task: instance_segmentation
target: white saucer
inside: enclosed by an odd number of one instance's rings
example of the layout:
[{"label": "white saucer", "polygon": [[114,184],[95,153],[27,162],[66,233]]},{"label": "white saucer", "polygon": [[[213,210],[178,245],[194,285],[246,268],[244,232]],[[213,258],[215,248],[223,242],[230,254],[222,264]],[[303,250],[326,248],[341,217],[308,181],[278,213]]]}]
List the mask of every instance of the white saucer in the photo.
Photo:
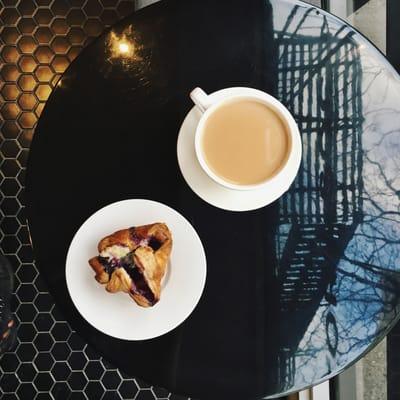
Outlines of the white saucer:
[{"label": "white saucer", "polygon": [[[66,259],[66,281],[71,298],[81,315],[93,326],[104,333],[120,339],[131,340],[141,340],[150,339],[165,334],[179,325],[192,313],[200,298],[204,288],[206,277],[206,260],[204,250],[198,235],[190,223],[181,215],[170,207],[154,201],[137,199],[121,201],[107,206],[90,216],[79,229],[72,240]],[[173,247],[167,274],[164,278],[160,301],[151,308],[141,308],[126,294],[121,292],[114,294],[106,293],[104,286],[95,281],[93,271],[87,263],[90,258],[97,255],[97,244],[101,238],[123,228],[153,223],[154,222],[165,222],[171,230],[173,238]]]},{"label": "white saucer", "polygon": [[[271,189],[271,187],[264,187],[259,189],[242,191],[230,189],[218,184],[209,177],[200,166],[195,153],[195,131],[202,114],[196,107],[193,107],[184,120],[179,133],[177,145],[177,155],[180,168],[184,178],[191,189],[201,198],[208,203],[219,208],[232,211],[248,211],[258,209],[267,205],[278,199],[281,195],[287,191],[295,177],[301,160],[299,159],[296,171]],[[219,100],[234,95],[243,95],[255,93],[265,95],[264,92],[255,89],[247,88],[229,88],[220,90],[209,95],[212,100]]]}]

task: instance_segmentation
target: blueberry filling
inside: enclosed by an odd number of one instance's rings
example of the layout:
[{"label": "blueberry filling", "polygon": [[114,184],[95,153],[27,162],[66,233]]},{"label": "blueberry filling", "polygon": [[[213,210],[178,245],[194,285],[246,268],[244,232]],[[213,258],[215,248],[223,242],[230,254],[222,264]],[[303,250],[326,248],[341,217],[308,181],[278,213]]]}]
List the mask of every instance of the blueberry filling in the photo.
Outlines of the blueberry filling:
[{"label": "blueberry filling", "polygon": [[156,303],[154,295],[150,289],[142,273],[138,267],[134,264],[133,257],[133,251],[118,260],[114,258],[110,260],[105,257],[98,256],[99,261],[104,267],[106,272],[111,275],[117,267],[121,267],[125,269],[125,270],[132,279],[132,285],[131,292],[134,294],[139,294],[146,298],[152,306]]},{"label": "blueberry filling", "polygon": [[132,240],[138,245],[142,239],[136,232],[135,228],[133,227],[134,228],[130,228],[130,235]]},{"label": "blueberry filling", "polygon": [[129,275],[132,279],[132,286],[131,290],[133,294],[137,294],[136,293],[141,295],[147,299],[151,305],[154,305],[156,301],[155,300],[154,294],[153,294],[144,278],[144,277],[141,271],[135,266],[133,264],[129,271],[127,271]]},{"label": "blueberry filling", "polygon": [[162,243],[157,239],[153,236],[151,237],[150,238],[148,244],[153,250],[154,251],[156,251],[161,247]]},{"label": "blueberry filling", "polygon": [[118,260],[114,258],[110,260],[110,259],[106,257],[98,256],[98,259],[99,261],[103,266],[106,272],[111,275],[114,272],[115,268],[119,266]]}]

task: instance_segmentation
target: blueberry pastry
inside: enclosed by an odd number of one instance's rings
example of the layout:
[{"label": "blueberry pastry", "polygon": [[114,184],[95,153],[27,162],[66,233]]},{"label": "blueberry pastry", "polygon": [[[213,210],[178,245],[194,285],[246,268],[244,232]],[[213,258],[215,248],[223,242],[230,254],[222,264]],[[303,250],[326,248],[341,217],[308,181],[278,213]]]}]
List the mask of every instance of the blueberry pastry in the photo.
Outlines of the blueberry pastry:
[{"label": "blueberry pastry", "polygon": [[129,294],[139,306],[150,307],[157,303],[160,299],[161,281],[166,271],[172,247],[172,236],[166,224],[160,223],[147,225],[120,230],[102,239],[98,245],[99,255],[90,259],[89,264],[96,273],[95,278],[99,283],[106,285],[106,290],[112,293],[122,291]]}]

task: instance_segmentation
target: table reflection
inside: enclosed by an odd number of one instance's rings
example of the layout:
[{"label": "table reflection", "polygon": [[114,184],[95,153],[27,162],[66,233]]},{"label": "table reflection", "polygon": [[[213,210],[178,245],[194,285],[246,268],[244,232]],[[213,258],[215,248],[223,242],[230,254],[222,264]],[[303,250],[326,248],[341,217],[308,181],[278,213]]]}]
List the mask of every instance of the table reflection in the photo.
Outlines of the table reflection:
[{"label": "table reflection", "polygon": [[[311,383],[343,367],[350,358],[354,358],[385,332],[386,324],[395,318],[398,307],[399,274],[394,271],[399,259],[399,180],[392,171],[399,168],[388,155],[391,145],[399,146],[393,139],[396,132],[387,118],[397,113],[397,109],[380,108],[380,102],[391,100],[389,91],[379,90],[379,86],[385,85],[389,88],[391,77],[375,64],[364,44],[354,40],[354,32],[330,19],[317,17],[319,11],[309,8],[305,13],[303,7],[295,6],[290,9],[281,30],[275,26],[275,37],[279,44],[278,55],[278,97],[292,110],[302,132],[303,150],[303,162],[298,176],[288,194],[279,201],[279,225],[276,237],[277,268],[275,272],[279,283],[279,299],[280,315],[278,364],[280,372],[276,384],[288,390],[292,387]],[[383,97],[369,101],[368,92],[377,92]],[[377,123],[382,131],[381,139],[376,140]]]}]

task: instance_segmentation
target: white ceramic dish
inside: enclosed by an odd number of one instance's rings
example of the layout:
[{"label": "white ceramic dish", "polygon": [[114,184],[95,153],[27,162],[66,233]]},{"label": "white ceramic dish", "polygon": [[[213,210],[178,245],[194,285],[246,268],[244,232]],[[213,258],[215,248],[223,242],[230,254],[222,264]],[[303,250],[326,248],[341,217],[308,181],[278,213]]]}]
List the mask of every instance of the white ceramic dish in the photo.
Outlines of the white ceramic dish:
[{"label": "white ceramic dish", "polygon": [[[117,202],[100,209],[90,217],[86,221],[79,229],[72,240],[66,259],[66,282],[71,297],[80,314],[93,326],[100,331],[116,338],[128,340],[141,340],[150,339],[165,334],[179,325],[192,313],[200,298],[204,288],[206,277],[206,260],[204,250],[199,237],[190,223],[176,211],[163,204],[148,200],[135,199]],[[168,270],[162,283],[163,287],[160,301],[152,308],[141,308],[125,293],[110,294],[106,292],[104,286],[95,281],[93,271],[88,264],[88,260],[97,254],[97,244],[101,238],[117,230],[133,226],[148,224],[155,222],[165,222],[171,230],[173,237],[173,247]]]},{"label": "white ceramic dish", "polygon": [[[300,136],[298,135],[298,142],[293,145],[294,150],[290,162],[290,167],[282,170],[279,174],[279,179],[274,179],[271,185],[262,185],[258,188],[251,190],[239,190],[231,189],[218,183],[214,180],[210,178],[201,166],[197,158],[195,150],[195,135],[198,124],[203,114],[197,107],[193,107],[186,117],[181,127],[178,138],[177,147],[177,156],[179,165],[184,178],[191,189],[201,198],[208,203],[219,208],[232,211],[248,211],[258,209],[267,205],[275,201],[286,192],[292,183],[296,176],[300,165],[302,152]],[[268,101],[271,101],[270,96],[261,91],[250,88],[228,88],[213,93],[208,96],[213,103],[217,103],[223,100],[236,96],[268,96]]]}]

